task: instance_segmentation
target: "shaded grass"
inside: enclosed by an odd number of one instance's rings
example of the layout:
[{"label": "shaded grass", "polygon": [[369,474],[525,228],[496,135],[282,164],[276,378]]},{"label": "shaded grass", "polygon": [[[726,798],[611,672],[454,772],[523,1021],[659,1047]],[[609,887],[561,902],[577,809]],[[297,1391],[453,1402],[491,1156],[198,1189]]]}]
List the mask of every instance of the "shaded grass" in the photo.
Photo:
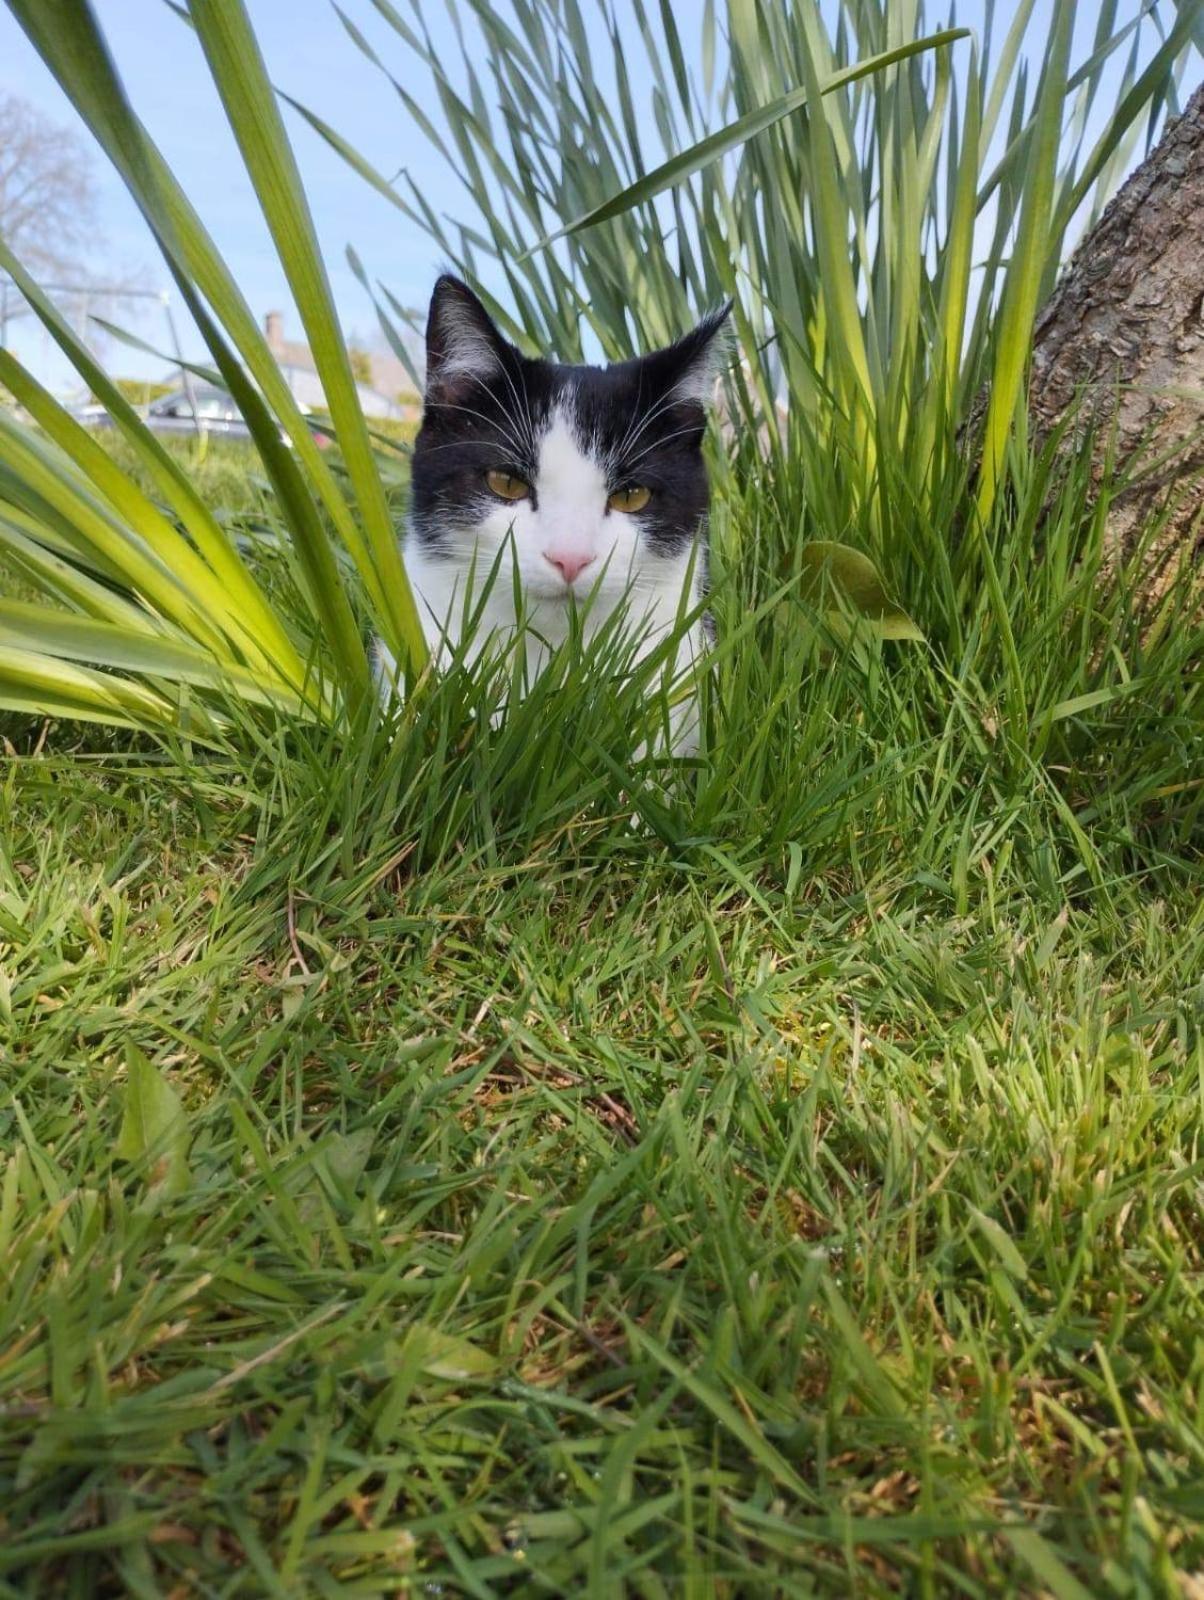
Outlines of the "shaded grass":
[{"label": "shaded grass", "polygon": [[[452,1594],[1170,1594],[1201,1563],[1200,1166],[1204,928],[1200,894],[1198,635],[1182,614],[1153,642],[1128,604],[1084,583],[1103,537],[1072,482],[1033,562],[1020,479],[993,534],[1001,583],[981,608],[966,556],[957,595],[895,575],[934,648],[823,641],[789,597],[756,612],[788,573],[795,514],[751,495],[719,506],[718,546],[756,558],[716,563],[723,658],[702,763],[685,779],[629,764],[630,694],[578,660],[489,731],[490,686],[453,675],[403,725],[333,734],[248,723],[225,754],[153,747],[16,725],[0,796],[0,1272],[0,1593]],[[186,1106],[189,1182],[173,1194],[156,1159],[114,1155],[130,1096],[130,1048],[152,1060]],[[997,604],[1005,605],[1023,681],[1009,680]]]}]

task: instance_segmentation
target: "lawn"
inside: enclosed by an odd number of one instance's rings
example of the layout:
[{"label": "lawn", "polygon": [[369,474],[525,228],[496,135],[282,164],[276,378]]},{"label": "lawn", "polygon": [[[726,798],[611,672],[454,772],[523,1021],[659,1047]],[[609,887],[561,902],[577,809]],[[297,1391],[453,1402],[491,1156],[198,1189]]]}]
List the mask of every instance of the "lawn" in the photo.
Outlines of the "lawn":
[{"label": "lawn", "polygon": [[[250,717],[219,749],[10,717],[0,802],[0,1271],[0,1594],[451,1594],[1191,1595],[1204,1557],[1200,1184],[1204,939],[1198,774],[1204,741],[1189,634],[1143,663],[1125,603],[1070,584],[1051,608],[1040,563],[1000,560],[1027,689],[1060,702],[1022,738],[1002,731],[981,642],[951,666],[932,644],[830,641],[781,601],[748,626],[750,574],[720,577],[715,608],[729,640],[710,713],[714,745],[693,775],[626,771],[621,702],[572,681],[467,740],[471,696],[448,679],[418,727],[311,732]],[[1070,705],[1107,630],[1137,669],[1133,688]],[[730,548],[765,508],[753,493],[718,507],[717,540]],[[1028,538],[1019,510],[999,538]]]},{"label": "lawn", "polygon": [[[619,8],[513,2],[514,27],[474,0],[446,52],[420,1],[341,16],[349,53],[401,97],[375,151],[360,155],[340,128],[359,81],[332,51],[329,106],[280,98],[241,0],[190,3],[179,46],[210,74],[328,395],[335,448],[320,449],[214,240],[140,121],[84,0],[6,1],[127,187],[251,434],[242,451],[159,446],[6,241],[0,265],[115,425],[88,435],[8,350],[0,366],[0,806],[0,1597],[739,1596],[1201,1600],[1204,1595],[1204,677],[1201,571],[1191,550],[1151,582],[1169,508],[1152,495],[1132,549],[1109,534],[1109,510],[1142,463],[1118,468],[1081,414],[1038,437],[1025,403],[1039,315],[1067,251],[1174,108],[1198,10],[1060,6],[925,35],[922,11],[877,0]],[[658,757],[645,712],[667,708],[619,632],[567,643],[521,696],[505,659],[423,676],[423,633],[397,545],[406,503],[405,447],[367,430],[291,134],[319,137],[445,261],[478,285],[524,352],[619,359],[659,347],[730,296],[737,347],[710,440],[713,657],[702,676],[698,757]],[[404,707],[376,705],[367,642],[375,632],[409,668]],[[348,261],[399,348],[406,303],[352,250]],[[465,191],[428,183],[432,148]],[[1182,468],[1156,439],[1160,484]]]}]

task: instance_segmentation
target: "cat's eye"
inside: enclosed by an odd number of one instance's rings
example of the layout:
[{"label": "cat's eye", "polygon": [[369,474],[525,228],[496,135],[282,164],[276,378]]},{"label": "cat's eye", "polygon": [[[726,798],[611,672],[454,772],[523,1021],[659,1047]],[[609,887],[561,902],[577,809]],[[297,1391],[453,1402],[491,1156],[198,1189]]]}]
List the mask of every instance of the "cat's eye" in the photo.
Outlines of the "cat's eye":
[{"label": "cat's eye", "polygon": [[628,488],[615,491],[607,499],[607,509],[628,513],[638,512],[648,505],[652,492],[645,486],[633,486]]},{"label": "cat's eye", "polygon": [[531,492],[529,484],[521,478],[508,472],[497,470],[491,470],[486,473],[486,483],[494,494],[507,501],[518,501],[528,497]]}]

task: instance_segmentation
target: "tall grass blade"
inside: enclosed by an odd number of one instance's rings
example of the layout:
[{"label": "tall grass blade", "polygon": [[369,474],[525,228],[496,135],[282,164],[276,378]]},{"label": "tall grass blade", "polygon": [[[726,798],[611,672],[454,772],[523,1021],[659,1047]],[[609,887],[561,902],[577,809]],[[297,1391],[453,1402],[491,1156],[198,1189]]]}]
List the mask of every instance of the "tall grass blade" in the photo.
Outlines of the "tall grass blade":
[{"label": "tall grass blade", "polygon": [[1026,185],[995,333],[996,352],[990,398],[984,427],[977,504],[978,515],[985,524],[993,509],[1003,471],[1004,453],[1020,409],[1034,326],[1042,292],[1052,265],[1045,243],[1051,228],[1055,202],[1059,148],[1075,7],[1068,5],[1058,6],[1037,98],[1037,106],[1026,163]]},{"label": "tall grass blade", "polygon": [[968,29],[954,27],[875,55],[820,81],[803,86],[748,114],[685,149],[605,201],[577,217],[529,248],[533,251],[543,248],[565,234],[576,233],[611,219],[681,183],[778,122],[842,88],[919,53],[938,49],[970,35]]},{"label": "tall grass blade", "polygon": [[357,394],[348,351],[340,329],[309,208],[257,42],[242,0],[192,0],[191,14],[299,310],[329,406],[365,530],[379,608],[378,618],[387,642],[414,676],[427,657],[423,631],[401,560],[398,543]]},{"label": "tall grass blade", "polygon": [[[163,250],[178,287],[249,427],[288,514],[310,599],[341,681],[354,700],[371,692],[368,665],[360,633],[313,497],[317,496],[350,551],[386,633],[399,601],[385,593],[373,552],[321,453],[242,297],[196,215],[128,105],[87,0],[51,0],[46,6],[11,0],[14,13],[123,176]],[[279,443],[281,425],[292,443],[291,453]],[[398,641],[403,660],[411,653]],[[381,531],[377,523],[373,535],[379,545]],[[364,465],[360,455],[356,463],[362,478]],[[244,375],[243,361],[256,387]]]}]

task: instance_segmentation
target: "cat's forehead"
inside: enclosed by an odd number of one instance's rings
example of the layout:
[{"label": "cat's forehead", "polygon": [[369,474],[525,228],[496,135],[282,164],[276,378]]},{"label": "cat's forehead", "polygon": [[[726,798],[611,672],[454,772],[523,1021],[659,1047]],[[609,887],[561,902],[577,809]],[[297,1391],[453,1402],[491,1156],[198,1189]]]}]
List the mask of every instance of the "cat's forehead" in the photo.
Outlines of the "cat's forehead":
[{"label": "cat's forehead", "polygon": [[525,387],[536,402],[544,426],[567,426],[575,430],[581,441],[601,441],[628,433],[635,415],[653,408],[658,397],[644,363],[639,358],[606,366],[558,363],[546,360],[528,361]]},{"label": "cat's forehead", "polygon": [[548,401],[549,406],[582,411],[613,404],[630,405],[638,399],[642,389],[643,363],[633,360],[606,366],[562,363],[546,359],[535,359],[522,362],[523,387]]},{"label": "cat's forehead", "polygon": [[604,463],[600,458],[599,441],[584,430],[572,401],[574,392],[569,384],[551,411],[537,441],[534,462],[534,487],[542,498],[554,497],[560,503],[579,501],[583,507],[595,507],[606,498],[607,488]]}]

